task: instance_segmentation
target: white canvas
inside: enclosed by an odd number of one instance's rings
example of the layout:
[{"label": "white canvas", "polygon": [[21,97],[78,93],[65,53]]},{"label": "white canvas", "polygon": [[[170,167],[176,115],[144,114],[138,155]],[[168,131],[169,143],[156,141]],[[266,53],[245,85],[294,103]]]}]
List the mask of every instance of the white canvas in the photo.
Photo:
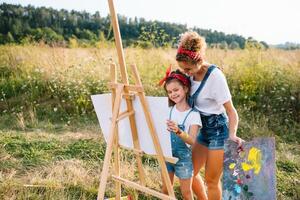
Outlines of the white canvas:
[{"label": "white canvas", "polygon": [[[150,113],[151,113],[162,150],[165,157],[172,157],[171,143],[170,136],[167,130],[166,121],[169,116],[168,105],[168,101],[167,97],[146,97],[147,101],[148,101]],[[111,94],[103,94],[99,95],[92,95],[92,100],[102,132],[106,141],[108,141],[111,124],[112,110],[111,98]],[[138,97],[133,100],[133,106],[135,111],[135,115],[136,123],[140,145],[142,150],[147,154],[152,155],[156,155],[156,153],[152,140],[149,129],[147,124],[142,106]],[[129,120],[128,116],[120,121],[118,125],[119,135],[119,144],[129,148],[133,148],[133,144]],[[120,110],[120,113],[125,111],[127,107],[124,99],[122,99]]]}]

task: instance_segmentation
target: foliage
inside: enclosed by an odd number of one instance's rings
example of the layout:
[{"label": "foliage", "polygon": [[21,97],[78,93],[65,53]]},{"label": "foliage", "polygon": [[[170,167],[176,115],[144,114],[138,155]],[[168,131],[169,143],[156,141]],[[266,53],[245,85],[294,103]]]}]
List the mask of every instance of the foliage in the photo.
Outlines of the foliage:
[{"label": "foliage", "polygon": [[[109,41],[113,40],[112,29],[109,16],[101,17],[99,12],[91,14],[84,11],[80,12],[72,10],[68,11],[63,9],[59,10],[43,7],[36,8],[32,6],[25,6],[2,3],[0,6],[0,44],[16,43],[19,44],[38,43],[42,42],[51,46],[73,46],[75,37],[78,43],[82,47],[96,47],[96,41]],[[184,32],[188,30],[186,25],[154,21],[147,21],[142,18],[128,18],[124,16],[118,15],[118,19],[121,33],[123,40],[123,44],[125,47],[137,44],[142,47],[148,48],[152,46],[157,47],[163,47],[171,45],[175,45],[174,39]],[[213,31],[194,27],[193,29],[205,37],[208,44],[216,44],[237,42],[240,48],[244,48],[245,44],[245,38],[234,34],[227,35],[222,32]]]},{"label": "foliage", "polygon": [[239,49],[240,48],[239,43],[238,43],[235,41],[234,41],[230,43],[229,48],[230,49]]},{"label": "foliage", "polygon": [[[30,50],[24,55],[26,47],[1,47],[2,57],[0,61],[0,73],[1,77],[0,82],[0,113],[12,113],[20,118],[29,118],[28,109],[40,120],[47,118],[51,120],[67,121],[74,116],[88,116],[94,112],[90,97],[91,94],[99,93],[103,93],[107,91],[108,74],[106,72],[108,63],[98,62],[92,57],[93,53],[89,57],[90,61],[84,61],[84,65],[74,60],[74,64],[63,66],[66,62],[63,58],[69,54],[70,58],[79,58],[75,55],[71,56],[71,52],[81,52],[78,50],[71,51],[63,50],[53,53],[51,49],[45,49],[39,52],[39,47],[28,47]],[[231,65],[226,72],[235,104],[244,112],[251,116],[251,113],[255,113],[259,116],[269,116],[266,118],[272,118],[272,123],[292,125],[300,122],[300,114],[299,95],[300,79],[297,70],[297,59],[294,63],[296,66],[283,67],[271,58],[278,56],[275,52],[270,51],[266,52],[258,49],[251,49],[239,54]],[[162,75],[161,64],[168,65],[168,61],[164,60],[164,56],[169,57],[160,50],[160,54],[155,50],[149,50],[129,49],[133,57],[129,58],[129,62],[134,62],[141,66],[141,77],[144,82],[144,86],[148,95],[164,95],[163,90],[158,88],[156,84],[159,80],[158,74]],[[50,56],[49,58],[44,58],[51,64],[46,68],[42,66],[45,64],[42,60],[33,61],[23,56],[35,57],[34,52],[41,57]],[[53,117],[46,116],[49,111],[53,112]],[[96,58],[101,57],[101,52],[96,54]],[[165,49],[166,52],[174,50],[171,49]],[[216,51],[212,50],[207,53],[216,52]],[[103,77],[99,77],[102,73]]]},{"label": "foliage", "polygon": [[[175,42],[175,38],[173,41],[170,39],[168,34],[166,34],[164,30],[158,27],[156,23],[154,23],[149,26],[150,27],[142,27],[141,30],[142,31],[138,39],[139,39],[139,41],[138,45],[139,45],[144,48],[146,47],[146,48],[150,46],[158,48],[159,47],[166,47],[169,45]],[[149,43],[151,45],[144,45],[143,47],[143,43],[145,44]]]},{"label": "foliage", "polygon": [[293,50],[300,49],[300,44],[288,42],[287,42],[283,44],[275,45],[276,49],[277,48],[288,50]]}]

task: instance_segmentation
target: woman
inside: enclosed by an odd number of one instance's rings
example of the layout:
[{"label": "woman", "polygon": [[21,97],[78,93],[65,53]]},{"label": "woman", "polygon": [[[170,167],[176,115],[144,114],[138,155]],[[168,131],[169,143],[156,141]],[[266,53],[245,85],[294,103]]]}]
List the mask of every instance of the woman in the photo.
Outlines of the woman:
[{"label": "woman", "polygon": [[[239,147],[244,140],[236,136],[238,121],[238,115],[232,103],[231,96],[226,79],[222,71],[215,66],[209,63],[205,60],[206,40],[195,32],[186,32],[181,37],[176,57],[178,64],[182,71],[190,76],[192,85],[191,92],[192,98],[195,106],[200,112],[203,126],[192,149],[192,156],[194,168],[193,190],[199,199],[221,200],[222,196],[221,178],[223,169],[224,147],[224,141],[228,138],[238,143]],[[207,195],[203,182],[198,174],[201,167],[205,167],[205,180],[207,188]]]}]

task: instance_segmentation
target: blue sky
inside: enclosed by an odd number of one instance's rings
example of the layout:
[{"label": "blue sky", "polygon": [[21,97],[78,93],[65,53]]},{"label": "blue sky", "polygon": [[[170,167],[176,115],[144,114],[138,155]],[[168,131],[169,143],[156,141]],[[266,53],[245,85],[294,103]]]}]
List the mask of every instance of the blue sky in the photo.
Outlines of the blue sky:
[{"label": "blue sky", "polygon": [[[270,44],[275,44],[289,42],[300,43],[300,27],[299,23],[300,17],[300,0],[205,0],[114,0],[117,12],[128,17],[142,17],[148,20],[155,20],[185,24],[189,27],[195,26],[201,28],[222,31],[228,34],[236,34],[241,35],[246,38],[250,36],[260,41],[265,41]],[[6,2],[7,3],[27,5],[52,7],[56,9],[63,8],[69,10],[73,9],[79,11],[85,10],[91,13],[99,11],[101,16],[106,16],[109,12],[108,4],[107,0],[0,0],[0,3]]]}]

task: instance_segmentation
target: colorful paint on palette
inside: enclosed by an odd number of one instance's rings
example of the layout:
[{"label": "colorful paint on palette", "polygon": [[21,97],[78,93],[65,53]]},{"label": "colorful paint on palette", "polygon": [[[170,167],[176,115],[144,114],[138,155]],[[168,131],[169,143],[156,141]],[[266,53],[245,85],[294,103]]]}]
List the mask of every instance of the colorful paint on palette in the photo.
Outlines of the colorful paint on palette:
[{"label": "colorful paint on palette", "polygon": [[249,150],[247,162],[240,163],[242,168],[245,172],[250,170],[253,169],[254,169],[254,173],[257,174],[260,172],[261,166],[261,151],[258,149],[254,147],[253,147]]},{"label": "colorful paint on palette", "polygon": [[235,163],[232,163],[229,165],[229,169],[234,169],[235,165]]},{"label": "colorful paint on palette", "polygon": [[225,148],[223,182],[223,200],[265,200],[276,199],[275,186],[276,186],[275,177],[275,142],[274,138],[257,138],[244,144],[242,148],[238,148],[237,144],[231,141],[226,141]]}]

